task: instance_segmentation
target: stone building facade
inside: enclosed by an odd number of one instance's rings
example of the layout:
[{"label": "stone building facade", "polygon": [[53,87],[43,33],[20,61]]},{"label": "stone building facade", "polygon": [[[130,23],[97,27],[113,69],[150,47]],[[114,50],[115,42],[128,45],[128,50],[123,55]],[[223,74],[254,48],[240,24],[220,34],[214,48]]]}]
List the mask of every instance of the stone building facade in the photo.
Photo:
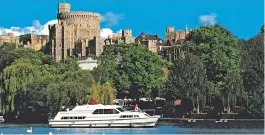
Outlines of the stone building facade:
[{"label": "stone building facade", "polygon": [[168,41],[168,45],[172,46],[173,45],[177,43],[178,44],[182,43],[186,38],[189,33],[189,31],[187,25],[186,26],[186,27],[184,31],[180,30],[175,31],[174,28],[175,27],[167,27],[166,30],[166,41]]},{"label": "stone building facade", "polygon": [[76,55],[80,57],[85,57],[90,54],[95,54],[93,55],[99,56],[103,52],[103,48],[104,42],[100,38],[100,14],[91,12],[71,12],[70,7],[71,7],[69,3],[58,3],[58,13],[57,15],[58,23],[53,25],[49,25],[50,52],[55,58],[57,62],[66,58],[73,55]]},{"label": "stone building facade", "polygon": [[173,61],[181,57],[183,57],[183,55],[185,51],[182,45],[188,35],[190,31],[189,32],[187,25],[184,31],[179,30],[175,31],[174,28],[175,27],[167,27],[166,30],[166,39],[163,44],[164,45],[160,47],[160,51],[159,54],[163,56],[163,57],[169,61]]},{"label": "stone building facade", "polygon": [[0,45],[3,45],[5,43],[13,43],[18,45],[19,43],[19,37],[18,36],[14,36],[14,34],[13,33],[9,33],[6,35],[0,35]]},{"label": "stone building facade", "polygon": [[49,36],[47,35],[41,35],[31,34],[27,34],[25,35],[21,35],[20,38],[20,45],[26,48],[30,48],[35,50],[38,51],[47,44],[49,40]]},{"label": "stone building facade", "polygon": [[157,53],[159,49],[158,48],[162,43],[162,39],[157,35],[148,35],[143,32],[135,39],[136,44],[137,43],[140,43],[144,45],[146,45],[146,47],[147,47],[149,51],[156,53]]},{"label": "stone building facade", "polygon": [[107,39],[104,40],[105,45],[114,45],[122,43],[129,44],[133,43],[135,42],[135,38],[132,35],[132,30],[130,29],[126,29],[122,30],[122,33],[115,34],[113,35],[109,35]]},{"label": "stone building facade", "polygon": [[161,46],[160,50],[161,49],[161,51],[159,53],[160,55],[164,57],[167,61],[173,61],[181,57],[183,57],[184,53],[183,46],[181,45],[175,45],[173,46]]}]

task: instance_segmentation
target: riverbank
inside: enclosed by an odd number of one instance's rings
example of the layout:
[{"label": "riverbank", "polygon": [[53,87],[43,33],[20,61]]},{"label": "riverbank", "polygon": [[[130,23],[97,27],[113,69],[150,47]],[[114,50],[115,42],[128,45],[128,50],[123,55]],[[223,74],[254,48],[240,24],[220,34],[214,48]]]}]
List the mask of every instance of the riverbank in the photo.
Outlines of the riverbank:
[{"label": "riverbank", "polygon": [[[223,122],[225,123],[225,121],[229,122],[233,121],[231,122],[264,122],[264,119],[219,119],[221,120],[213,119],[202,119],[186,118],[159,118],[158,121],[161,122],[177,122],[175,123],[180,122],[180,123],[185,122],[213,122],[220,121],[220,123]],[[27,122],[23,121],[15,122],[8,122],[6,121],[3,123],[8,124],[19,124],[23,123],[32,124],[45,124],[49,122],[45,121],[47,122],[42,121],[44,122]]]},{"label": "riverbank", "polygon": [[[184,118],[160,118],[159,121],[164,121],[179,122],[192,120],[193,122],[193,120],[198,121],[218,121],[215,119],[200,119]],[[264,122],[264,119],[220,119],[223,120],[231,121],[246,122]]]}]

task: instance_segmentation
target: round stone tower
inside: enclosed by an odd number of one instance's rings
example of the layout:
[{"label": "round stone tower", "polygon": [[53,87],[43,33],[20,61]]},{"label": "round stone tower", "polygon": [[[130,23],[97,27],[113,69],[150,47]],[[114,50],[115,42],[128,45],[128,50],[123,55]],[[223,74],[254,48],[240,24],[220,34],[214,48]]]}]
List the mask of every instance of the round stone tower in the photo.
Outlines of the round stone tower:
[{"label": "round stone tower", "polygon": [[101,48],[100,33],[100,13],[89,12],[71,11],[71,5],[68,3],[58,3],[58,11],[57,16],[58,24],[53,25],[49,27],[50,33],[51,51],[57,62],[65,58],[74,54],[81,54],[81,56],[85,56],[88,54],[94,54],[98,56],[101,52]]}]

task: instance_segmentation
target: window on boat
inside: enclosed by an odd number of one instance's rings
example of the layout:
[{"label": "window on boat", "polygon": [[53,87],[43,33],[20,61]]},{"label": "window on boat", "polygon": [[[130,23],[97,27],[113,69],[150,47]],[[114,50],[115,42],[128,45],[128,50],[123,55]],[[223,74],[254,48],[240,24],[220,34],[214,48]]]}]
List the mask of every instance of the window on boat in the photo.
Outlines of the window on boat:
[{"label": "window on boat", "polygon": [[120,118],[126,118],[126,115],[121,115]]},{"label": "window on boat", "polygon": [[121,115],[120,118],[127,118],[140,117],[138,115]]},{"label": "window on boat", "polygon": [[134,115],[134,117],[140,117],[138,115]]},{"label": "window on boat", "polygon": [[117,110],[113,109],[104,109],[104,114],[119,114],[119,112]]},{"label": "window on boat", "polygon": [[103,109],[97,109],[91,114],[104,114],[104,113]]},{"label": "window on boat", "polygon": [[118,113],[120,112],[115,109],[113,109],[113,114],[120,114]]},{"label": "window on boat", "polygon": [[92,114],[119,114],[119,112],[115,109],[99,109],[95,110]]},{"label": "window on boat", "polygon": [[61,117],[61,119],[85,119],[85,116],[80,116],[82,117]]},{"label": "window on boat", "polygon": [[117,108],[117,110],[119,110],[121,112],[125,112],[127,110],[124,108]]}]

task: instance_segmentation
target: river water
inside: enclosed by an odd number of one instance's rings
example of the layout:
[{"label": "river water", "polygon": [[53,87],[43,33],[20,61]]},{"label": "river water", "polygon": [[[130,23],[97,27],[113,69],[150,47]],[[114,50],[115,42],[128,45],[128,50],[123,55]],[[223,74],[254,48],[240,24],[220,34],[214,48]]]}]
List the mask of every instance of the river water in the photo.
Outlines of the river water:
[{"label": "river water", "polygon": [[[224,123],[220,124],[216,123],[201,123],[176,123],[162,122],[158,122],[154,128],[49,128],[47,124],[0,124],[0,135],[3,134],[48,134],[50,131],[54,134],[110,134],[264,134],[264,122],[246,123]],[[32,133],[25,132],[32,127]]]}]

